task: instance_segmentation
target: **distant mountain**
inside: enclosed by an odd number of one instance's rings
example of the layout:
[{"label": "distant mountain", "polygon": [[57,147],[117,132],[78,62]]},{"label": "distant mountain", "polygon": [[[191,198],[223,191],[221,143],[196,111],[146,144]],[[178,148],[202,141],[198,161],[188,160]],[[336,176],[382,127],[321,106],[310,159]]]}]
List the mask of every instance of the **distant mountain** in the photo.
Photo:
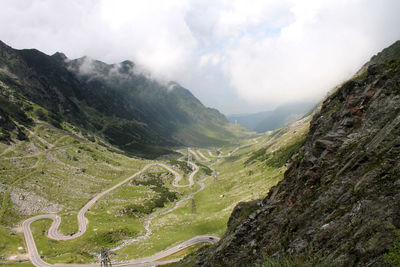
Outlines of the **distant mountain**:
[{"label": "distant mountain", "polygon": [[15,50],[0,41],[0,101],[5,104],[0,107],[2,134],[0,139],[7,140],[14,134],[22,138],[23,132],[16,121],[23,125],[32,124],[34,120],[46,121],[57,127],[63,127],[63,122],[71,123],[87,134],[96,135],[132,154],[143,156],[154,156],[169,152],[165,147],[176,146],[199,146],[223,144],[236,137],[228,129],[229,123],[225,117],[215,109],[207,108],[186,89],[174,82],[163,84],[151,78],[131,61],[125,61],[118,64],[108,64],[85,57],[70,61],[62,52],[49,56],[35,49]]},{"label": "distant mountain", "polygon": [[228,120],[232,123],[237,123],[243,125],[249,129],[254,130],[258,132],[263,132],[276,129],[293,122],[301,118],[312,109],[315,105],[315,103],[307,102],[300,102],[302,103],[297,103],[282,105],[271,111],[267,111],[251,114],[244,114],[228,115]]}]

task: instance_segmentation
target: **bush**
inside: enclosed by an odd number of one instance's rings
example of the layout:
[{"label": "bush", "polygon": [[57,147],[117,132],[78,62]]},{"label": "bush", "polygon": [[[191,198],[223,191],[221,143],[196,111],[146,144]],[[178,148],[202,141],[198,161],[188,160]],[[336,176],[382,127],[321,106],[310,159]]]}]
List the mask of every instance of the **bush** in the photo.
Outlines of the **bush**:
[{"label": "bush", "polygon": [[137,232],[132,231],[126,228],[122,228],[122,229],[113,230],[109,231],[98,232],[95,236],[91,238],[91,243],[94,243],[100,246],[103,246],[108,247],[115,244],[120,241],[133,236],[137,235]]},{"label": "bush", "polygon": [[147,174],[151,178],[144,181],[134,180],[130,183],[134,185],[138,185],[151,186],[151,189],[158,194],[152,199],[146,201],[140,205],[138,204],[132,204],[125,207],[121,212],[130,216],[135,216],[145,214],[149,214],[153,212],[156,208],[160,208],[164,207],[166,202],[172,202],[177,199],[178,195],[176,192],[171,192],[168,188],[164,187],[162,180],[159,176],[161,174]]}]

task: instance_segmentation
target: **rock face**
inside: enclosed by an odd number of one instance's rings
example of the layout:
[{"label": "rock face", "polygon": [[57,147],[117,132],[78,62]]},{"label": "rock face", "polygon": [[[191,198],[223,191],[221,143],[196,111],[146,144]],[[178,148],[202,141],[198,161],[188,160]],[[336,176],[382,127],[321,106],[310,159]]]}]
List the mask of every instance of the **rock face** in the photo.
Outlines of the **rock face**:
[{"label": "rock face", "polygon": [[397,58],[378,65],[372,63],[364,73],[341,86],[338,91],[324,101],[321,111],[314,116],[306,141],[284,175],[284,180],[271,190],[266,198],[262,200],[261,206],[238,223],[236,218],[230,218],[231,225],[219,243],[213,247],[202,249],[196,254],[185,259],[182,264],[201,266],[250,266],[263,263],[270,259],[305,259],[306,263],[316,258],[325,265],[348,266],[384,266],[388,264],[384,256],[392,247],[395,239],[395,229],[400,229],[400,60]]},{"label": "rock face", "polygon": [[10,193],[10,197],[12,202],[14,206],[18,211],[20,213],[24,215],[34,215],[39,213],[55,213],[59,212],[65,208],[64,206],[56,203],[53,203],[46,199],[38,195],[31,191],[29,191],[19,188],[14,188]]}]

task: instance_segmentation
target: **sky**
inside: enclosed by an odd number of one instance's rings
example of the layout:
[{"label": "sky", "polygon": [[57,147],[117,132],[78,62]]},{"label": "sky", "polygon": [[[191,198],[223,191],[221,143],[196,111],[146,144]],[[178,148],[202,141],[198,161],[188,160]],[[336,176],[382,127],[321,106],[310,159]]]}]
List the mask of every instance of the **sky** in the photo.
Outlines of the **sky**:
[{"label": "sky", "polygon": [[109,63],[116,63],[126,60],[130,60],[152,73],[152,77],[161,81],[173,80],[187,88],[207,106],[216,108],[226,114],[250,113],[272,109],[283,104],[304,101],[317,101],[323,98],[329,90],[349,78],[372,56],[400,38],[400,0],[199,0],[68,0],[0,0],[0,40],[15,48],[35,48],[50,55],[60,50],[71,59],[86,56]]}]

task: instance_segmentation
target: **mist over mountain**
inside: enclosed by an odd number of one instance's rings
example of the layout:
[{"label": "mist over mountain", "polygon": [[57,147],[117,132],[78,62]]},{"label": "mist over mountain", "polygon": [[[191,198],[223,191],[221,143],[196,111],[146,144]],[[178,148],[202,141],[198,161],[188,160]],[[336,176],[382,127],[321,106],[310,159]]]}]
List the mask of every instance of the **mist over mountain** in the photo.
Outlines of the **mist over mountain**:
[{"label": "mist over mountain", "polygon": [[273,0],[154,0],[140,1],[118,0],[2,0],[0,9],[0,265],[8,267],[145,266],[196,267],[400,267],[400,0],[315,1]]},{"label": "mist over mountain", "polygon": [[12,105],[17,104],[28,112],[18,111],[22,114],[31,112],[42,120],[48,121],[57,127],[61,127],[63,121],[69,121],[89,134],[102,136],[109,142],[130,153],[145,156],[153,156],[169,152],[165,147],[190,145],[194,146],[222,144],[235,136],[226,128],[230,125],[225,117],[215,109],[207,108],[188,90],[174,82],[163,84],[151,78],[150,74],[137,67],[130,61],[125,61],[118,64],[108,64],[85,57],[73,60],[68,59],[61,52],[50,56],[34,49],[16,50],[0,42],[0,80],[3,86],[2,99]]},{"label": "mist over mountain", "polygon": [[165,1],[161,0],[138,1],[108,0],[81,2],[55,2],[51,0],[4,0],[0,13],[0,24],[1,40],[16,48],[35,48],[49,55],[62,50],[70,59],[86,56],[108,63],[121,62],[127,59],[144,66],[155,76],[175,81],[187,88],[207,106],[215,107],[225,114],[256,113],[288,102],[305,101],[317,101],[339,82],[347,79],[369,59],[369,55],[376,53],[399,38],[399,16],[400,2],[396,0],[323,1],[259,0],[250,5],[244,0]]}]

